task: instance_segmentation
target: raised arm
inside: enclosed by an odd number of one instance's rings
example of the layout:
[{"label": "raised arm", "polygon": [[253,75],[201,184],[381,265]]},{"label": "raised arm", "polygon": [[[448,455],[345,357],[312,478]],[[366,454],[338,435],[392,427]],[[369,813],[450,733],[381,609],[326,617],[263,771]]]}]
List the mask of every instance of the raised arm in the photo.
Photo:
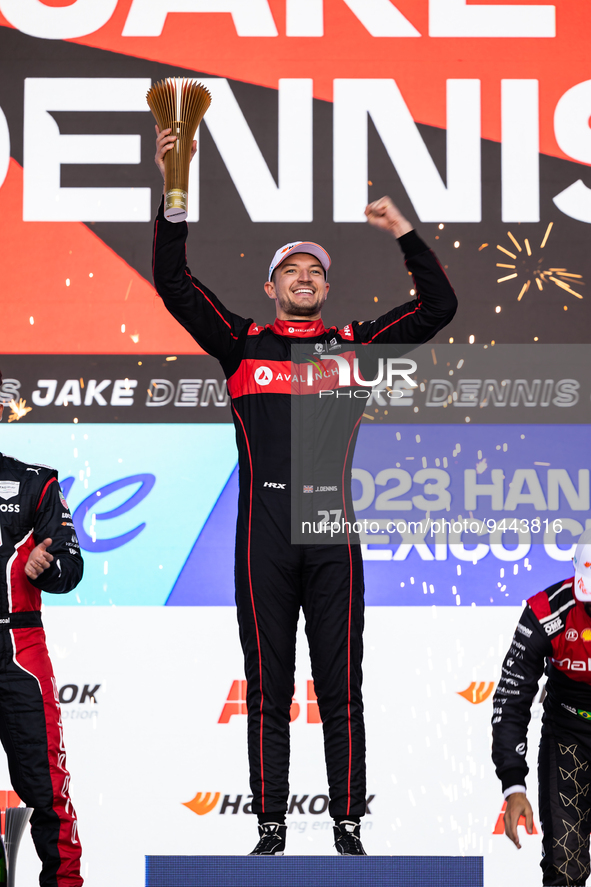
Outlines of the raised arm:
[{"label": "raised arm", "polygon": [[[186,242],[189,226],[184,222],[176,223],[168,222],[164,216],[162,201],[155,221],[153,251],[153,274],[155,287],[168,310],[184,327],[205,351],[222,361],[229,356],[245,328],[253,322],[229,311],[210,290],[191,274],[186,261]],[[170,129],[159,133],[157,126],[157,141],[156,164],[164,176],[163,158],[167,150],[171,149],[176,137],[170,135]]]},{"label": "raised arm", "polygon": [[384,197],[366,207],[366,215],[370,224],[387,232],[396,239],[404,254],[406,266],[412,275],[417,298],[396,307],[374,320],[354,324],[355,338],[365,344],[419,344],[427,341],[452,320],[457,308],[457,298],[448,278],[434,254],[422,240],[388,196]]}]

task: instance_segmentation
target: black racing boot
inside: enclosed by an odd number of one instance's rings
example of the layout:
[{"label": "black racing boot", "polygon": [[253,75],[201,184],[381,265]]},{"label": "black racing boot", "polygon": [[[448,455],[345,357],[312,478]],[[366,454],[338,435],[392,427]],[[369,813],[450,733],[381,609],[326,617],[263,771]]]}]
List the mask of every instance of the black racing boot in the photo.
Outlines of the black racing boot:
[{"label": "black racing boot", "polygon": [[347,856],[360,856],[367,855],[360,840],[360,824],[356,822],[347,820],[342,820],[333,827],[335,843],[335,848],[340,855]]},{"label": "black racing boot", "polygon": [[272,855],[282,856],[284,854],[286,842],[286,825],[272,822],[259,823],[258,827],[259,833],[259,841],[254,849],[249,855],[261,856]]}]

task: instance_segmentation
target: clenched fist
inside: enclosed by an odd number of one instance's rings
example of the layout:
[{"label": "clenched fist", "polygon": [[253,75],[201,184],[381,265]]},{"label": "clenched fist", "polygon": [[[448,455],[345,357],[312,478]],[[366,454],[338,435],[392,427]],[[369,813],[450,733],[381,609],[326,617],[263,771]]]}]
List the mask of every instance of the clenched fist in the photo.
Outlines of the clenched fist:
[{"label": "clenched fist", "polygon": [[400,212],[393,202],[387,195],[373,202],[366,207],[365,214],[370,224],[376,227],[390,231],[397,238],[398,238],[414,229],[408,221]]},{"label": "clenched fist", "polygon": [[36,579],[50,566],[54,559],[53,555],[46,550],[52,545],[52,538],[47,538],[31,551],[24,569],[25,573],[29,579]]}]

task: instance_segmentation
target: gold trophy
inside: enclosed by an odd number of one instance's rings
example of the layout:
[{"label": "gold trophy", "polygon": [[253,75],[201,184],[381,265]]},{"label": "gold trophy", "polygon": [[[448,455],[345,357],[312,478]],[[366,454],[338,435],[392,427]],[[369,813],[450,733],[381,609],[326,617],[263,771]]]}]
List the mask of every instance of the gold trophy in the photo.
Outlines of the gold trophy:
[{"label": "gold trophy", "polygon": [[171,134],[177,137],[173,147],[164,155],[165,173],[165,195],[164,214],[166,219],[172,222],[180,222],[186,219],[188,211],[188,184],[192,145],[197,128],[211,103],[211,95],[205,87],[193,80],[185,78],[168,78],[153,85],[147,94],[147,101],[160,130],[171,129]]}]

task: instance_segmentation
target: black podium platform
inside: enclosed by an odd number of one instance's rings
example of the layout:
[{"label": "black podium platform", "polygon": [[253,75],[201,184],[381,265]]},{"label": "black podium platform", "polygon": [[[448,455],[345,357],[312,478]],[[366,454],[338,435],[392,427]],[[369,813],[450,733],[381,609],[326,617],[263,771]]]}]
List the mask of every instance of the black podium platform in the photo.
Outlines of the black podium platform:
[{"label": "black podium platform", "polygon": [[260,857],[222,856],[146,856],[146,887],[483,887],[483,857],[409,857],[369,856],[365,857],[309,856]]}]

